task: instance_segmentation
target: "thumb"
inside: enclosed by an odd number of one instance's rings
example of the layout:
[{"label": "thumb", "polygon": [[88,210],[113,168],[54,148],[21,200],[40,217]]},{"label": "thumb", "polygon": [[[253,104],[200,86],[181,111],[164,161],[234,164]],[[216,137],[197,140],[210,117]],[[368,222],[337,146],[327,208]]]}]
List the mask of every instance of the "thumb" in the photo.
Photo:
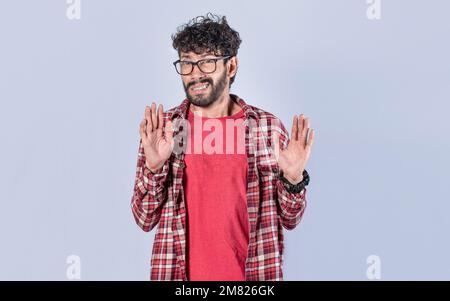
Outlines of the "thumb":
[{"label": "thumb", "polygon": [[173,125],[171,120],[168,120],[165,127],[164,132],[165,137],[168,142],[172,142],[173,140],[173,134],[174,130],[173,129]]},{"label": "thumb", "polygon": [[274,158],[278,163],[279,159],[280,153],[281,152],[283,151],[280,146],[280,142],[279,133],[276,131],[273,132],[273,133],[271,145],[272,147],[273,155],[276,157]]}]

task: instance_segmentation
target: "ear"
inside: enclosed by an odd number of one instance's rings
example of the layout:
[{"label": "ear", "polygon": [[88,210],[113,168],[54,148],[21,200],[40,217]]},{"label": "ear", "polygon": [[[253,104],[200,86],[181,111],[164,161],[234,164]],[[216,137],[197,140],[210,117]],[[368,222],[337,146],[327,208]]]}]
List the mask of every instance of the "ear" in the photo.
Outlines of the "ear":
[{"label": "ear", "polygon": [[238,60],[237,56],[235,56],[230,59],[230,63],[229,74],[230,78],[234,76],[236,74],[238,67]]}]

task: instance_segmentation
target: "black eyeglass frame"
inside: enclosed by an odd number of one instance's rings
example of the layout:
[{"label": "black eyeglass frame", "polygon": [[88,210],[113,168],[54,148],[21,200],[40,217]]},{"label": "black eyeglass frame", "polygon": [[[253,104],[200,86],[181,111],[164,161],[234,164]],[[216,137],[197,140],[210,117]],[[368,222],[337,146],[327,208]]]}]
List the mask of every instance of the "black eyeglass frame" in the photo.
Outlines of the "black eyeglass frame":
[{"label": "black eyeglass frame", "polygon": [[[184,76],[192,73],[194,69],[195,64],[201,72],[208,74],[214,73],[217,69],[217,61],[222,59],[226,60],[234,56],[232,55],[228,55],[224,56],[215,58],[205,58],[207,59],[198,60],[197,62],[187,61],[178,60],[174,62],[173,63],[174,66],[177,73]],[[215,64],[214,70],[210,72],[206,72],[202,70],[199,64],[200,63],[208,60],[213,60]],[[178,71],[177,64],[181,62],[190,63],[191,67],[191,71],[190,72],[185,74]]]}]

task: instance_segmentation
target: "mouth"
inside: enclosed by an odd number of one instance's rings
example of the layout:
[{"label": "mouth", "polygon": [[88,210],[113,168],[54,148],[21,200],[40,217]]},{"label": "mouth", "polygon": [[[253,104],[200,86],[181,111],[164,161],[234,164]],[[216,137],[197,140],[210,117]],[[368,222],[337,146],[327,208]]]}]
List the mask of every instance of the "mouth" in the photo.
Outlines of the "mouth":
[{"label": "mouth", "polygon": [[190,91],[195,94],[198,94],[203,93],[209,88],[210,84],[208,83],[199,83],[190,87]]}]

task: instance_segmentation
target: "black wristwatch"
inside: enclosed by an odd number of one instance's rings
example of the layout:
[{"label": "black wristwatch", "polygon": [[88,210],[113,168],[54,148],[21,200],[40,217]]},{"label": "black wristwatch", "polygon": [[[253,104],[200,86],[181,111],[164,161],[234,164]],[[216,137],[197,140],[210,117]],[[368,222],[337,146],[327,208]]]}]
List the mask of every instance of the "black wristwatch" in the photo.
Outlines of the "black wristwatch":
[{"label": "black wristwatch", "polygon": [[302,174],[303,176],[303,180],[300,182],[296,184],[293,184],[288,181],[283,175],[280,175],[280,179],[283,183],[283,184],[288,191],[288,192],[293,193],[298,193],[302,191],[308,184],[310,179],[308,172],[304,169]]}]

